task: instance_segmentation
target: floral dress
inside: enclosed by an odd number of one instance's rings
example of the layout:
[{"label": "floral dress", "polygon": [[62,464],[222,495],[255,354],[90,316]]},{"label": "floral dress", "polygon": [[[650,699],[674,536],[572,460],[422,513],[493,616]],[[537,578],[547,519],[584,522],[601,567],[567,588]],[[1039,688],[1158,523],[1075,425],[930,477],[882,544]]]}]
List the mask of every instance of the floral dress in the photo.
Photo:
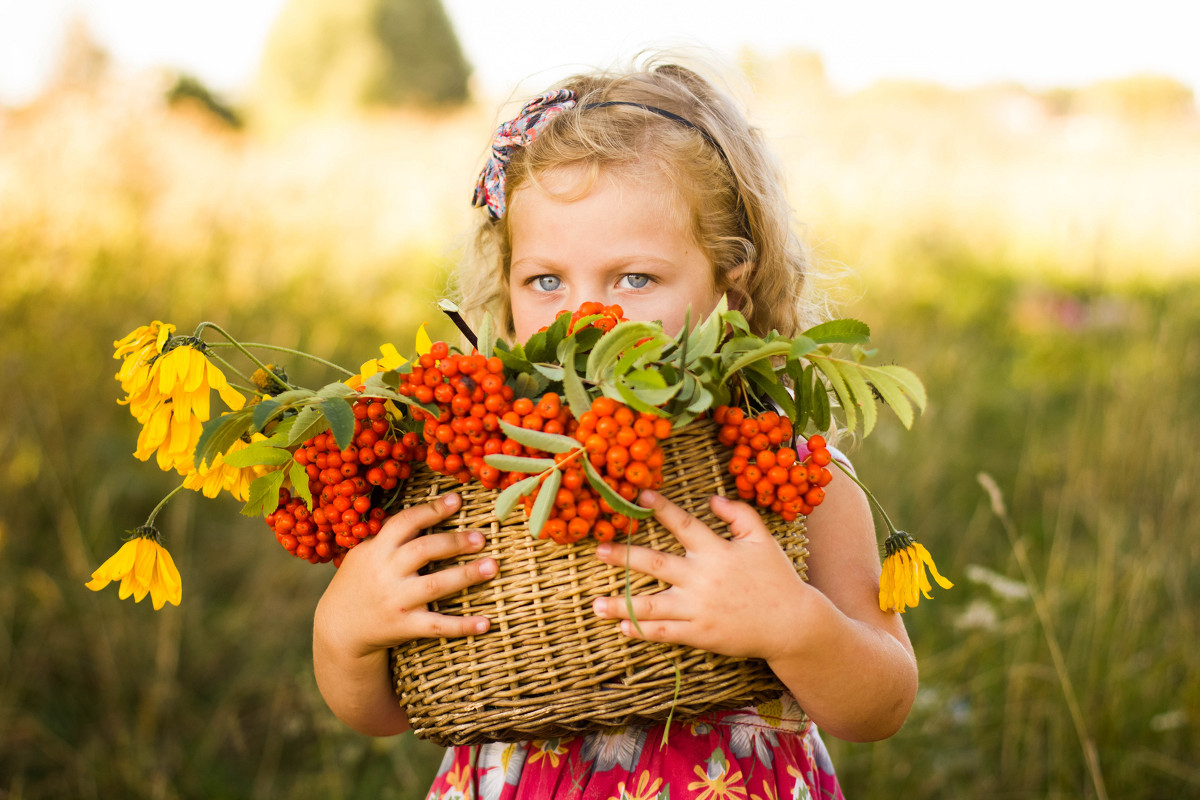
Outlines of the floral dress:
[{"label": "floral dress", "polygon": [[577,737],[449,748],[428,795],[429,800],[526,800],[534,798],[565,798],[575,800],[758,800],[843,798],[829,757],[816,728],[788,693],[779,699],[754,707],[708,714],[694,721],[671,723],[664,744],[664,726],[621,728]]}]

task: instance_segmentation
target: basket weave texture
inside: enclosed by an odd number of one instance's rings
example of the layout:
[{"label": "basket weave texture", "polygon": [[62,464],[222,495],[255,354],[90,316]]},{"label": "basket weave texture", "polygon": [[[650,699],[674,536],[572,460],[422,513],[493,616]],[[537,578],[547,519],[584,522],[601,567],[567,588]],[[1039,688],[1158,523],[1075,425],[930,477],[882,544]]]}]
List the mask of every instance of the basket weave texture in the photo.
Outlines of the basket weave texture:
[{"label": "basket weave texture", "polygon": [[[666,720],[673,710],[676,721],[759,703],[780,695],[785,689],[762,660],[727,657],[682,646],[636,640],[621,635],[615,621],[596,618],[591,605],[596,596],[624,596],[627,581],[631,594],[648,594],[668,587],[650,576],[603,564],[595,558],[594,540],[564,546],[531,537],[524,519],[515,513],[502,525],[492,515],[497,492],[473,483],[466,485],[424,469],[413,474],[404,498],[407,507],[454,490],[463,497],[461,511],[430,531],[482,530],[488,542],[480,553],[431,564],[431,570],[490,555],[501,567],[495,579],[431,604],[430,609],[446,614],[487,616],[492,624],[487,634],[456,639],[418,639],[392,650],[395,689],[417,736],[444,745],[552,738]],[[698,420],[664,440],[663,495],[728,538],[728,526],[712,514],[708,502],[711,495],[733,495],[733,479],[727,472],[728,449],[717,443],[715,423]],[[807,539],[803,522],[786,523],[776,514],[763,514],[766,522],[802,577],[806,575]],[[669,531],[652,518],[641,521],[633,543],[681,555],[684,549]]]}]

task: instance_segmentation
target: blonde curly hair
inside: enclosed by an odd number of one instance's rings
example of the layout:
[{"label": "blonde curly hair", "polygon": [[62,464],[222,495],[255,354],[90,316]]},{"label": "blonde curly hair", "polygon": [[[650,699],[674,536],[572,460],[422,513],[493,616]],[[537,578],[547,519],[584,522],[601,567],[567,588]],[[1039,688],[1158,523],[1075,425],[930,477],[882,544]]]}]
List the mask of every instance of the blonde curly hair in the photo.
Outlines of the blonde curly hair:
[{"label": "blonde curly hair", "polygon": [[[554,119],[530,145],[516,150],[505,172],[508,198],[555,167],[582,166],[595,178],[602,169],[641,175],[652,171],[668,177],[691,211],[690,230],[714,267],[714,283],[746,317],[752,330],[761,335],[773,330],[791,336],[817,322],[817,306],[805,297],[809,255],[795,232],[781,167],[762,136],[728,94],[693,69],[651,57],[640,67],[578,75],[555,86],[576,92],[577,104]],[[503,330],[512,335],[513,323],[509,292],[511,232],[506,216],[495,220],[482,210],[473,236],[473,249],[463,261],[454,284],[464,318],[475,323],[484,310],[490,311]],[[694,127],[629,104],[651,106],[680,116]]]}]

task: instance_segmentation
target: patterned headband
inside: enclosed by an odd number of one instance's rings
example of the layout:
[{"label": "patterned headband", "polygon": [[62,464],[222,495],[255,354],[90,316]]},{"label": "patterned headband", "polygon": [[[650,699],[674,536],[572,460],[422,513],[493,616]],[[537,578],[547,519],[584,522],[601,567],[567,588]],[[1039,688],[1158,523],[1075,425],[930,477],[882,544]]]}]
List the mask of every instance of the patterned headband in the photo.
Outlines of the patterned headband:
[{"label": "patterned headband", "polygon": [[[493,137],[490,156],[477,180],[472,200],[473,207],[486,206],[492,220],[502,219],[506,211],[506,168],[517,148],[529,145],[559,114],[574,107],[577,102],[577,94],[571,90],[560,89],[550,91],[532,100],[523,107],[514,119],[499,125]],[[583,106],[587,109],[620,106],[635,107],[653,113],[697,131],[728,164],[726,153],[709,132],[680,116],[664,109],[639,103],[624,101],[609,101]]]}]

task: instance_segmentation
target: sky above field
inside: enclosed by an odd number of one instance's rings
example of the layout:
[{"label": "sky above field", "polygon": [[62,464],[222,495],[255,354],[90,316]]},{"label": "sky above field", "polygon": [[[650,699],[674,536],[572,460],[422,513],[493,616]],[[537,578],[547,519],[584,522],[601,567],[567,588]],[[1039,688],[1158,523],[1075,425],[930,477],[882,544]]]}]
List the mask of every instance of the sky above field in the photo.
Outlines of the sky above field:
[{"label": "sky above field", "polygon": [[[843,89],[858,89],[882,78],[913,78],[959,87],[1011,80],[1036,88],[1079,85],[1095,80],[1148,72],[1175,77],[1200,92],[1200,59],[1195,46],[1200,4],[1189,0],[1006,0],[1002,2],[963,2],[959,0],[735,0],[606,0],[602,3],[567,0],[523,0],[519,3],[489,3],[482,0],[443,0],[482,88],[503,96],[527,79],[531,90],[582,66],[604,66],[649,44],[702,45],[730,57],[746,45],[768,56],[792,48],[820,53],[830,80]],[[253,77],[269,27],[287,0],[0,0],[0,103],[21,104],[37,94],[57,51],[66,18],[78,11],[118,66],[133,71],[160,65],[188,72],[235,99]]]}]

